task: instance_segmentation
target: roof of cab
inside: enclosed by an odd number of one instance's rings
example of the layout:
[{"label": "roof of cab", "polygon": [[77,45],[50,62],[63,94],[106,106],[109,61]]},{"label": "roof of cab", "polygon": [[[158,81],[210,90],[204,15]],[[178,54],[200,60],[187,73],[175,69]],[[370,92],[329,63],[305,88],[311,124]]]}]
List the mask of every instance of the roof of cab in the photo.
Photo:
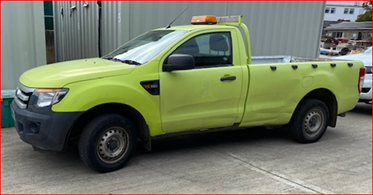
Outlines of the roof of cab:
[{"label": "roof of cab", "polygon": [[[211,28],[218,29],[224,29],[231,28],[231,29],[235,28],[234,26],[222,25],[185,25],[181,26],[173,26],[167,29],[168,30],[180,30],[189,31],[205,29],[213,29]],[[165,27],[161,27],[163,28],[153,29],[156,30],[166,30],[166,28]]]}]

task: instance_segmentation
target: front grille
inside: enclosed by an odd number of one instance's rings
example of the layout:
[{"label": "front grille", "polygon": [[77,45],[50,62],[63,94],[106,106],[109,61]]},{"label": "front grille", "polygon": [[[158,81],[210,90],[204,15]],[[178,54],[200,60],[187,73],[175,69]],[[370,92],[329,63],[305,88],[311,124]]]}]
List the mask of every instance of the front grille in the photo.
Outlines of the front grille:
[{"label": "front grille", "polygon": [[20,84],[19,84],[18,88],[17,86],[15,97],[14,100],[19,107],[23,109],[26,109],[31,96],[35,89],[33,88],[29,88],[24,86]]},{"label": "front grille", "polygon": [[372,88],[362,88],[362,93],[368,93],[371,89]]}]

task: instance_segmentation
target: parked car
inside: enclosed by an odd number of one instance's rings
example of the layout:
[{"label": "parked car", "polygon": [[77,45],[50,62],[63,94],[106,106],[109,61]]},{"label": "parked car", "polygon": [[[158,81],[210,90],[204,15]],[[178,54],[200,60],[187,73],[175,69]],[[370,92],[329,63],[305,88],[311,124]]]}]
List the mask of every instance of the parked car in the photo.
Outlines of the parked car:
[{"label": "parked car", "polygon": [[372,104],[372,47],[367,48],[363,53],[347,55],[345,56],[335,57],[331,59],[340,60],[359,60],[363,62],[366,69],[366,73],[364,81],[360,95],[359,102],[364,102],[370,104]]},{"label": "parked car", "polygon": [[[192,25],[165,27],[150,31],[130,41],[104,57],[78,60],[37,67],[22,74],[12,107],[16,129],[21,139],[40,151],[61,151],[66,144],[77,142],[81,159],[89,167],[99,172],[108,172],[122,168],[135,152],[138,139],[150,151],[152,138],[169,134],[198,131],[230,130],[258,126],[287,126],[294,139],[302,143],[314,143],[322,137],[328,126],[335,127],[337,122],[337,116],[343,116],[356,105],[359,97],[360,84],[363,80],[365,69],[361,61],[329,61],[299,58],[252,57],[248,29],[242,21],[242,16],[225,17],[199,16],[192,19]],[[239,28],[243,29],[244,40]]]}]

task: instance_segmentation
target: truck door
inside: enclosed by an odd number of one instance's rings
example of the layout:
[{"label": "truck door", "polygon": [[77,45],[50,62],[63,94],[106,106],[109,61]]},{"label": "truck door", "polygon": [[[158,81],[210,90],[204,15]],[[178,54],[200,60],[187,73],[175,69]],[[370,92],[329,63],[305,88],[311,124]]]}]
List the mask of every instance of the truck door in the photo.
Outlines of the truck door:
[{"label": "truck door", "polygon": [[[172,54],[188,54],[194,57],[195,63],[195,68],[188,70],[178,70],[170,72],[160,72],[160,99],[162,127],[164,132],[168,133],[173,132],[232,126],[238,118],[238,110],[243,84],[243,75],[242,66],[234,66],[231,32],[218,32],[201,34],[193,37],[185,42],[176,49]],[[168,63],[166,58],[164,63]]]}]

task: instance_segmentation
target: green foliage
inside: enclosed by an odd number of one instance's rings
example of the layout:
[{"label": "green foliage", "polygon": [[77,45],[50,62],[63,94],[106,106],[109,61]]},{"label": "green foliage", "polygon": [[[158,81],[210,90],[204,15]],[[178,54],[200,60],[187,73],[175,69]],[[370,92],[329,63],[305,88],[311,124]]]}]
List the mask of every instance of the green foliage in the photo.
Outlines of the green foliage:
[{"label": "green foliage", "polygon": [[363,14],[361,14],[359,15],[356,21],[356,22],[371,21],[372,21],[372,12],[367,12]]},{"label": "green foliage", "polygon": [[365,7],[366,12],[364,14],[360,14],[357,19],[356,22],[371,21],[372,21],[372,1],[367,1],[367,2],[363,4],[364,9]]}]

